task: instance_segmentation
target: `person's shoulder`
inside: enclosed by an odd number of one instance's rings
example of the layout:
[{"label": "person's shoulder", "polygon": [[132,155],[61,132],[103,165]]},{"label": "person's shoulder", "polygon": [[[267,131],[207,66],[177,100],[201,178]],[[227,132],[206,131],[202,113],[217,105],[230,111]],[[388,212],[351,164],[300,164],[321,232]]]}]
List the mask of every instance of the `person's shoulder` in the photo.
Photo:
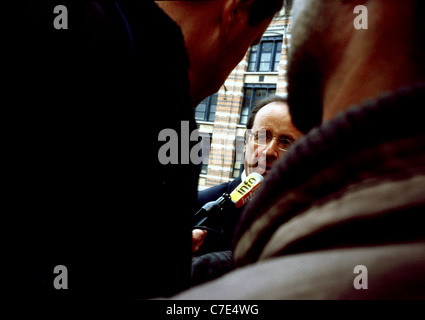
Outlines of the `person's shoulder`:
[{"label": "person's shoulder", "polygon": [[208,202],[216,200],[225,193],[227,192],[228,188],[230,182],[226,182],[219,185],[214,186],[207,189],[202,190],[198,192],[198,204],[201,206]]},{"label": "person's shoulder", "polygon": [[231,193],[242,181],[242,177],[240,176],[236,178],[228,183],[228,191],[226,192]]}]

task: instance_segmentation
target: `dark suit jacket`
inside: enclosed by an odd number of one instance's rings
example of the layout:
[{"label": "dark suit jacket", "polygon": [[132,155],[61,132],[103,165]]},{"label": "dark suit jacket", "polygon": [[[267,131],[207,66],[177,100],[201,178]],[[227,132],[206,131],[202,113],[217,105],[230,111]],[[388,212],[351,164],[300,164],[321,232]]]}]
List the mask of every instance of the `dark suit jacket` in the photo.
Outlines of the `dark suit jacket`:
[{"label": "dark suit jacket", "polygon": [[[19,218],[19,228],[15,234],[22,246],[17,252],[25,262],[27,284],[22,294],[33,298],[43,296],[106,298],[140,298],[171,295],[185,288],[190,280],[192,212],[196,211],[196,201],[199,166],[191,164],[163,165],[158,162],[158,149],[166,143],[157,139],[160,131],[171,127],[180,135],[181,121],[188,121],[191,130],[197,129],[190,103],[187,69],[189,64],[181,30],[153,1],[123,1],[61,1],[68,9],[69,29],[56,30],[53,25],[55,1],[23,1],[19,29],[13,28],[16,46],[13,60],[7,62],[14,67],[7,82],[14,97],[6,130],[11,149],[6,152],[12,175],[8,183],[14,210],[20,214],[4,214]],[[53,286],[55,265],[64,265],[68,268],[69,290],[58,291]],[[176,204],[183,204],[184,210],[176,210]]]},{"label": "dark suit jacket", "polygon": [[[239,220],[240,213],[242,208],[229,209],[225,211],[216,219],[212,221],[210,227],[218,230],[222,229],[224,233],[220,234],[208,230],[207,236],[201,248],[196,254],[198,256],[211,252],[222,251],[231,249],[232,239],[234,231]],[[241,177],[239,177],[230,182],[225,183],[203,190],[198,193],[198,203],[199,209],[208,202],[216,200],[225,193],[230,194],[241,182]]]}]

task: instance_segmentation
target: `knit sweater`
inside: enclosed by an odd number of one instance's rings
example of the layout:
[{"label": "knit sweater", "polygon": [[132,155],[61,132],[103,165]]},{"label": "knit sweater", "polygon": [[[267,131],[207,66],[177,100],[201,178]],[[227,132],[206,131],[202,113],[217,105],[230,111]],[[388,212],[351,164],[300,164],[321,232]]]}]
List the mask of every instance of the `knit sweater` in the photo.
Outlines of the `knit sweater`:
[{"label": "knit sweater", "polygon": [[[282,225],[286,225],[291,219],[315,208],[321,207],[340,198],[349,191],[358,188],[362,188],[385,181],[398,180],[424,173],[425,163],[425,128],[421,115],[422,109],[425,105],[425,95],[424,86],[402,89],[393,94],[387,93],[377,99],[368,101],[362,107],[354,106],[344,113],[339,114],[335,119],[324,124],[303,137],[272,171],[265,182],[264,187],[245,213],[236,237],[235,259],[240,266],[257,260],[262,253],[265,245]],[[361,239],[345,239],[350,236],[346,233],[344,238],[338,237],[320,244],[314,239],[315,247],[336,246],[348,241],[363,242],[368,245],[372,241],[391,241],[395,230],[388,229],[370,230],[371,234],[366,237],[364,228]],[[394,228],[398,228],[405,223],[412,227],[416,226],[406,219],[396,219]],[[290,248],[284,248],[292,252],[297,252],[310,250],[293,243]],[[413,197],[411,205],[416,206],[415,200],[425,198],[425,187],[419,190],[418,198]],[[358,201],[371,201],[370,207],[379,206],[370,193],[365,198]],[[411,233],[403,235],[396,232],[400,238],[415,236]],[[414,232],[424,238],[424,232],[420,228]],[[362,211],[374,212],[374,208],[366,208]],[[403,194],[395,194],[398,198],[403,199]],[[278,252],[283,253],[283,247]]]}]

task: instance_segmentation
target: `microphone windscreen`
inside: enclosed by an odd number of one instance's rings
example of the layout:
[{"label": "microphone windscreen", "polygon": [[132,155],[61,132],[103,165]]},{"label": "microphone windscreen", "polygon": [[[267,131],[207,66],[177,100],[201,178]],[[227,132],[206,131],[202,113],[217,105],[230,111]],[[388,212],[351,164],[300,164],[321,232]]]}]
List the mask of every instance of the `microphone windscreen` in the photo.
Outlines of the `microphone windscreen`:
[{"label": "microphone windscreen", "polygon": [[260,185],[264,178],[259,174],[254,172],[247,176],[245,180],[240,183],[237,187],[230,195],[231,200],[235,203],[236,208],[238,208],[245,204],[253,195]]}]

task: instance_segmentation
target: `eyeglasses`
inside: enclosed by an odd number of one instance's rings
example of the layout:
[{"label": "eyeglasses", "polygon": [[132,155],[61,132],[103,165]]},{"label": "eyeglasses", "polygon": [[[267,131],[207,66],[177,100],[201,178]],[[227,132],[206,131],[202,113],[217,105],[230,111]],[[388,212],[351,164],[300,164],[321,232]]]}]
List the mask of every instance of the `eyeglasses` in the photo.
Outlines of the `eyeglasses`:
[{"label": "eyeglasses", "polygon": [[285,138],[279,139],[275,137],[269,133],[265,130],[259,130],[259,131],[251,133],[250,132],[250,136],[253,138],[252,140],[255,145],[266,147],[269,146],[272,141],[275,140],[277,141],[277,146],[280,151],[282,151],[286,152],[289,148],[293,142],[292,140]]}]

